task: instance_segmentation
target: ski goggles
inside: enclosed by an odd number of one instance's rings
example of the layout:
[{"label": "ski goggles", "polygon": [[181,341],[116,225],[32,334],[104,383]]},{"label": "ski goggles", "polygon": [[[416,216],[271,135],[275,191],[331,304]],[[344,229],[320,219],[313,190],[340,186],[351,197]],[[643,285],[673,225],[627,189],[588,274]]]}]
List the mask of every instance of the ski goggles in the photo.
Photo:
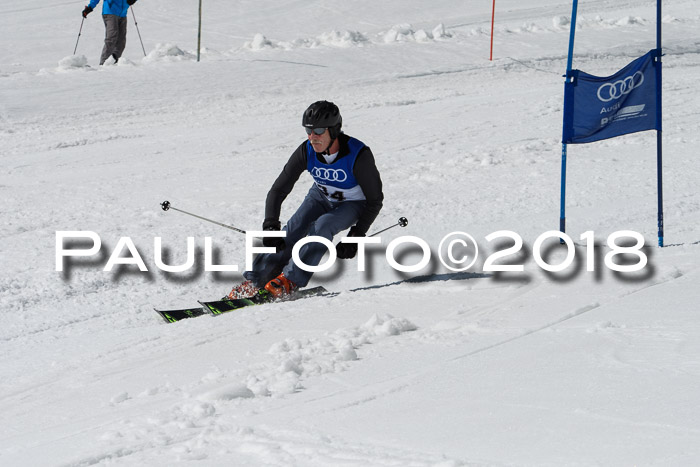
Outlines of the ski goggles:
[{"label": "ski goggles", "polygon": [[317,135],[321,135],[325,133],[327,129],[328,128],[313,128],[305,127],[306,133],[307,135],[311,135],[313,133],[312,132]]}]

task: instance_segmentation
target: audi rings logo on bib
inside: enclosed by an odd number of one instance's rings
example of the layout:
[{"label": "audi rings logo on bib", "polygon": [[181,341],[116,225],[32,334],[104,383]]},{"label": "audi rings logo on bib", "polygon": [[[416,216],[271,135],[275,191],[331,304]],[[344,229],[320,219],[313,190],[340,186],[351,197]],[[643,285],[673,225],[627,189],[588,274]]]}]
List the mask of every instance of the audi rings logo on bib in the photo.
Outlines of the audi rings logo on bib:
[{"label": "audi rings logo on bib", "polygon": [[598,99],[603,102],[608,102],[621,97],[624,95],[629,94],[632,90],[641,86],[644,81],[644,74],[640,71],[638,71],[632,75],[612,83],[605,83],[598,88],[597,95]]},{"label": "audi rings logo on bib", "polygon": [[312,174],[316,179],[320,180],[332,182],[343,182],[348,179],[348,175],[344,170],[340,169],[332,169],[317,167],[313,167]]}]

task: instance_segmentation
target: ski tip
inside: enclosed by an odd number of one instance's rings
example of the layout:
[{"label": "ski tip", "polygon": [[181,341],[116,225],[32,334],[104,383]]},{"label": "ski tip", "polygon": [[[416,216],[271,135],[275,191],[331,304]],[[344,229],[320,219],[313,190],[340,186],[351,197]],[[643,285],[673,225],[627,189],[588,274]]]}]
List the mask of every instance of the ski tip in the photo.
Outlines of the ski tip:
[{"label": "ski tip", "polygon": [[160,310],[154,307],[154,311],[160,315],[167,323],[172,323],[180,321],[186,319],[197,317],[206,313],[200,308],[190,308],[180,309],[164,310]]},{"label": "ski tip", "polygon": [[178,320],[175,320],[171,317],[168,316],[166,312],[159,310],[158,309],[154,307],[154,311],[167,323],[169,324],[173,322],[175,322]]}]

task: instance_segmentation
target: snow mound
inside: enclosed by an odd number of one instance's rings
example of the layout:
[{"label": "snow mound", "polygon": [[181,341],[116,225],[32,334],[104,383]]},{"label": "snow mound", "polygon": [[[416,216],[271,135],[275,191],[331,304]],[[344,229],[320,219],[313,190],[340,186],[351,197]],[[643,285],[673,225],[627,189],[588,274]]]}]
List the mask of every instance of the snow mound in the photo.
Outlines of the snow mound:
[{"label": "snow mound", "polygon": [[119,404],[126,401],[130,399],[128,392],[121,392],[110,399],[110,403],[113,404]]},{"label": "snow mound", "polygon": [[571,21],[570,17],[561,15],[563,16],[556,16],[552,19],[552,23],[555,30],[566,30],[570,29]]},{"label": "snow mound", "polygon": [[436,40],[444,40],[453,36],[446,31],[445,27],[441,22],[432,31],[428,32],[422,29],[414,30],[410,24],[402,24],[393,26],[389,31],[380,34],[373,40],[361,32],[350,30],[341,31],[333,30],[319,35],[313,38],[300,38],[290,42],[269,40],[263,33],[256,33],[251,41],[246,41],[241,48],[254,51],[277,49],[290,50],[304,48],[314,48],[323,46],[344,48],[361,47],[375,42],[387,44],[397,42],[430,42]]},{"label": "snow mound", "polygon": [[634,16],[626,16],[614,22],[616,23],[614,24],[619,26],[636,25],[642,25],[646,24],[646,20],[642,18]]},{"label": "snow mound", "polygon": [[314,48],[322,46],[338,47],[347,48],[355,46],[362,46],[370,40],[362,33],[355,31],[340,31],[332,30],[332,31],[324,33],[314,38],[305,38],[299,39],[289,42],[271,40],[261,33],[255,34],[252,40],[244,43],[243,49],[257,51],[269,49],[280,49],[289,50],[303,48]]},{"label": "snow mound", "polygon": [[209,401],[242,399],[255,397],[254,393],[244,385],[239,383],[223,386],[205,393],[198,397],[200,400]]},{"label": "snow mound", "polygon": [[303,388],[302,379],[314,376],[344,371],[347,367],[348,363],[359,359],[357,350],[363,346],[390,336],[395,336],[418,329],[407,319],[375,314],[363,325],[351,328],[341,329],[320,338],[296,339],[290,338],[272,345],[268,352],[272,361],[251,369],[246,381],[246,387],[256,396],[280,396],[297,392]]},{"label": "snow mound", "polygon": [[524,23],[521,27],[513,29],[511,32],[516,33],[539,33],[546,32],[547,30],[532,22],[528,23]]},{"label": "snow mound", "polygon": [[159,43],[142,61],[149,62],[176,61],[191,60],[196,57],[192,54],[184,51],[176,45],[167,43],[163,44]]},{"label": "snow mound", "polygon": [[429,33],[422,29],[414,30],[410,24],[400,24],[394,26],[381,36],[384,43],[403,42],[411,41],[416,42],[429,42],[435,39],[443,39],[451,36],[445,31],[444,25],[440,24],[434,28],[432,32]]},{"label": "snow mound", "polygon": [[244,42],[243,48],[248,49],[255,51],[261,50],[268,49],[278,48],[279,46],[268,39],[262,33],[256,33],[251,41]]},{"label": "snow mound", "polygon": [[669,15],[665,15],[662,19],[662,23],[669,24],[673,23],[677,23],[681,22],[679,19],[673,16]]},{"label": "snow mound", "polygon": [[[613,19],[606,19],[599,15],[592,17],[581,16],[577,18],[577,28],[596,29],[613,29],[618,27],[642,25],[646,25],[650,22],[642,17],[634,16],[625,16],[621,18]],[[557,16],[552,19],[553,29],[557,31],[569,30],[571,26],[571,19],[567,16]]]},{"label": "snow mound", "polygon": [[367,37],[361,33],[356,31],[336,31],[334,30],[328,33],[324,33],[317,37],[314,42],[314,46],[327,45],[325,46],[344,47],[360,46],[369,41]]},{"label": "snow mound", "polygon": [[405,332],[417,330],[417,328],[414,324],[407,320],[402,318],[395,318],[390,315],[381,316],[376,314],[362,327],[375,336],[392,336],[401,334]]},{"label": "snow mound", "polygon": [[86,55],[72,55],[62,58],[58,63],[58,70],[67,70],[79,68],[83,68],[88,66],[88,61]]},{"label": "snow mound", "polygon": [[122,56],[119,60],[115,65],[121,67],[135,66],[137,64],[131,60],[127,58]]}]

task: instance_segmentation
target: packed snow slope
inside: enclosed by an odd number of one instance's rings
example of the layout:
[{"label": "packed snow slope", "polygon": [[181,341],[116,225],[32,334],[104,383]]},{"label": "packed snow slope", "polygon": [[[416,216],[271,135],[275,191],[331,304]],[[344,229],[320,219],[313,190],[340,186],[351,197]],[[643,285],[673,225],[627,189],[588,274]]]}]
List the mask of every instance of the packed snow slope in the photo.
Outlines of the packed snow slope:
[{"label": "packed snow slope", "polygon": [[[130,14],[127,50],[118,65],[97,66],[105,30],[98,9],[81,24],[84,2],[4,0],[0,8],[0,244],[2,249],[0,275],[0,464],[4,466],[170,465],[411,465],[693,465],[700,456],[700,209],[698,147],[700,143],[700,17],[695,0],[664,1],[663,163],[666,248],[656,248],[656,134],[651,131],[568,149],[567,232],[576,243],[574,263],[562,272],[547,273],[535,262],[537,237],[558,227],[563,83],[571,15],[571,2],[498,0],[493,61],[489,61],[491,1],[397,1],[204,1],[201,61],[196,62],[197,1],[139,0]],[[159,206],[167,198],[175,207],[251,231],[260,227],[267,190],[304,134],[300,125],[303,109],[320,98],[339,104],[346,132],[366,142],[374,152],[384,182],[385,204],[373,232],[407,217],[410,225],[381,233],[382,244],[367,251],[367,271],[358,272],[358,259],[337,263],[311,281],[339,294],[253,307],[214,318],[207,316],[167,325],[152,309],[195,305],[197,300],[218,299],[242,278],[238,272],[205,272],[205,237],[211,237],[216,264],[245,265],[245,236]],[[580,6],[573,67],[608,76],[655,46],[655,1],[582,0]],[[608,236],[622,230],[640,232],[648,264],[636,273],[615,273],[605,263]],[[418,236],[430,246],[432,260],[418,272],[398,273],[384,257],[389,242],[403,235]],[[481,249],[476,264],[466,272],[452,272],[437,259],[441,239],[456,231],[472,234]],[[101,251],[93,257],[66,259],[63,273],[56,270],[56,231],[92,231],[101,237]],[[523,272],[485,272],[486,258],[513,245],[507,237],[488,241],[489,233],[510,230],[523,239],[523,247],[495,264],[524,264]],[[184,273],[165,273],[156,266],[154,237],[161,237],[166,264],[186,263],[188,237],[194,237],[196,265]],[[103,271],[111,254],[133,257],[120,238],[129,237],[148,270],[130,264]],[[283,222],[294,212],[312,181],[304,174],[282,208]],[[541,251],[550,265],[564,262],[568,250],[551,237]],[[399,247],[395,257],[408,266],[422,259],[420,247]],[[593,231],[597,247],[589,251],[581,234]],[[615,259],[636,264],[635,254]]]}]

